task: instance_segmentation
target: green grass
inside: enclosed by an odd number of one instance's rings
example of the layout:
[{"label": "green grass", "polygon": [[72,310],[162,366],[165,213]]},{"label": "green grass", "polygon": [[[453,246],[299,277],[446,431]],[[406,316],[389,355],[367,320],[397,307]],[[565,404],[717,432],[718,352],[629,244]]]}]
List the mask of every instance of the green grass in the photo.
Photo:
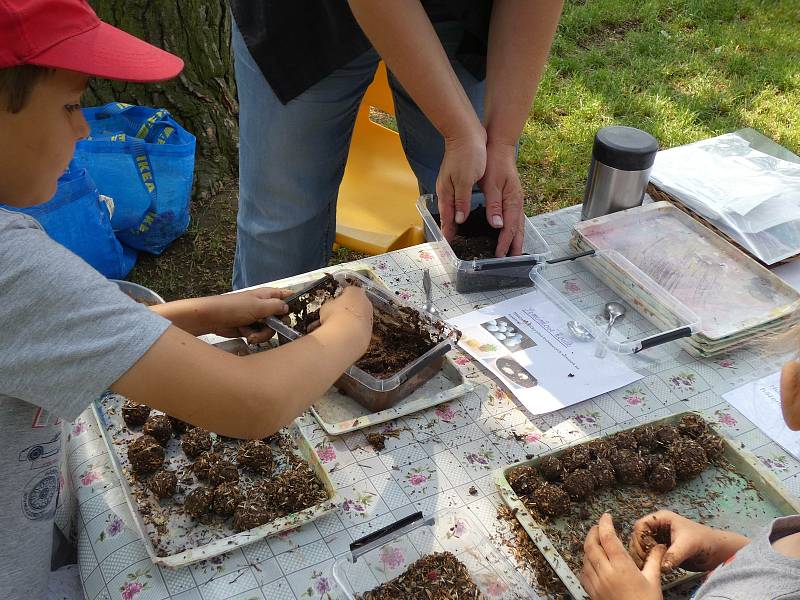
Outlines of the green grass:
[{"label": "green grass", "polygon": [[[664,149],[751,126],[796,153],[800,152],[800,4],[794,0],[567,0],[549,62],[520,142],[519,164],[529,216],[581,202],[594,133],[610,123],[635,126],[654,134]],[[235,189],[193,206],[193,229],[161,257],[143,259],[130,279],[158,290],[167,299],[228,291],[235,243]],[[393,120],[374,113],[371,118],[392,128]],[[341,251],[337,258],[358,257]]]},{"label": "green grass", "polygon": [[664,149],[746,127],[754,127],[797,153],[800,147],[800,5],[795,0],[649,0],[634,2],[627,0],[567,1],[551,56],[521,140],[519,166],[527,198],[526,211],[531,215],[580,202],[595,131],[608,124],[623,124],[641,128],[655,135]]}]

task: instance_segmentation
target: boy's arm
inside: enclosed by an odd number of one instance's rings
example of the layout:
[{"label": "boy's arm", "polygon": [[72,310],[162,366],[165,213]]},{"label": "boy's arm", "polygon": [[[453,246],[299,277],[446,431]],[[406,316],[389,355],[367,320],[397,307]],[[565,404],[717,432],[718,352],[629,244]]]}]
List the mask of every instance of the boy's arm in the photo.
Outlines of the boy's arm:
[{"label": "boy's arm", "polygon": [[177,327],[196,336],[213,333],[226,337],[240,337],[246,335],[251,343],[261,343],[273,335],[269,330],[262,330],[263,334],[254,333],[247,326],[265,317],[285,314],[287,307],[282,299],[291,295],[292,291],[272,288],[260,288],[231,294],[179,300],[149,307],[152,311],[169,320]]},{"label": "boy's arm", "polygon": [[210,346],[176,327],[170,327],[140,360],[110,387],[135,402],[143,403],[185,421],[230,437],[258,439],[269,435],[295,418],[324,393],[337,378],[363,354],[369,342],[371,331],[371,305],[359,288],[350,287],[340,297],[326,303],[321,314],[321,327],[293,342],[268,351],[244,357],[237,357]]}]

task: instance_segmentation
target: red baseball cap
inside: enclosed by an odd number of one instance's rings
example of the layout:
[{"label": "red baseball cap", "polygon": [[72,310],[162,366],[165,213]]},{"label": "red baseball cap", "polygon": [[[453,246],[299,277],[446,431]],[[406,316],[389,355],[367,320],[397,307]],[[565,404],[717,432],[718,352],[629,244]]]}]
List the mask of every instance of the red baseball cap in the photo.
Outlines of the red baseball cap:
[{"label": "red baseball cap", "polygon": [[85,0],[0,0],[0,69],[27,64],[75,71],[99,77],[137,82],[162,81],[176,76],[185,65],[181,59],[100,20]]}]

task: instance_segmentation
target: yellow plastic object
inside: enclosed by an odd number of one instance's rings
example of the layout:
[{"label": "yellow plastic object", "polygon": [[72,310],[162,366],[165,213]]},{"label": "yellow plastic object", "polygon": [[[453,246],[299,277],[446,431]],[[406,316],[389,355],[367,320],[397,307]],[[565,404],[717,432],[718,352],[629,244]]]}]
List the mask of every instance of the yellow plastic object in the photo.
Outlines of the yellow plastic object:
[{"label": "yellow plastic object", "polygon": [[337,211],[336,243],[357,251],[373,255],[425,242],[421,218],[415,206],[419,193],[418,183],[406,159],[398,134],[369,120],[370,105],[393,115],[394,107],[385,67],[381,62],[373,82],[367,90],[358,112],[348,158],[338,196]]}]

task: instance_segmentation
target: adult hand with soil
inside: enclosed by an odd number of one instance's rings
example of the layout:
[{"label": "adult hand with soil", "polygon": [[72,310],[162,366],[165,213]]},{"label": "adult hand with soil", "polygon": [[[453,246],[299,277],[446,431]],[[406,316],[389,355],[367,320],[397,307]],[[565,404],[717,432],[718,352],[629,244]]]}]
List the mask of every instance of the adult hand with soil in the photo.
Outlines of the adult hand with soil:
[{"label": "adult hand with soil", "polygon": [[486,199],[486,218],[491,226],[502,230],[499,236],[495,253],[496,257],[521,255],[524,238],[524,219],[523,202],[524,196],[516,164],[516,145],[499,143],[488,141],[486,168],[479,185]]},{"label": "adult hand with soil", "polygon": [[292,291],[272,288],[261,288],[242,292],[206,297],[181,300],[151,307],[156,312],[169,319],[178,327],[195,335],[201,335],[212,333],[225,337],[246,337],[249,343],[261,343],[270,339],[275,333],[269,328],[254,330],[250,325],[267,317],[287,314],[289,308],[282,299],[291,295]]},{"label": "adult hand with soil", "polygon": [[358,286],[350,285],[345,287],[339,295],[325,302],[320,309],[320,324],[318,328],[314,328],[313,332],[332,329],[352,335],[353,342],[360,348],[359,357],[365,352],[369,344],[372,333],[373,308],[363,289]]},{"label": "adult hand with soil", "polygon": [[617,536],[610,514],[606,513],[590,531],[585,541],[583,567],[580,577],[580,582],[592,600],[662,600],[660,563],[666,548],[662,545],[655,546],[651,551],[641,572]]},{"label": "adult hand with soil", "polygon": [[442,234],[448,240],[452,240],[457,231],[457,226],[465,222],[470,212],[473,185],[484,176],[487,161],[486,134],[482,127],[478,126],[475,132],[452,138],[445,137],[445,152],[436,182],[436,189]]},{"label": "adult hand with soil", "polygon": [[719,530],[700,524],[667,510],[661,510],[640,519],[635,523],[629,544],[630,554],[638,565],[642,565],[647,560],[652,547],[657,543],[666,545],[667,549],[661,562],[661,569],[665,574],[679,567],[691,571],[699,572],[711,570],[733,555],[750,541],[747,537],[736,533]]}]

